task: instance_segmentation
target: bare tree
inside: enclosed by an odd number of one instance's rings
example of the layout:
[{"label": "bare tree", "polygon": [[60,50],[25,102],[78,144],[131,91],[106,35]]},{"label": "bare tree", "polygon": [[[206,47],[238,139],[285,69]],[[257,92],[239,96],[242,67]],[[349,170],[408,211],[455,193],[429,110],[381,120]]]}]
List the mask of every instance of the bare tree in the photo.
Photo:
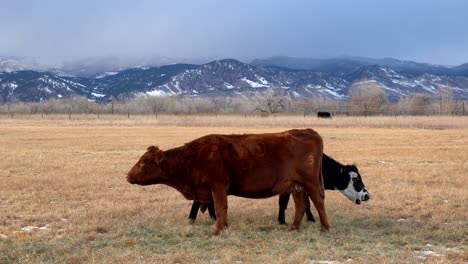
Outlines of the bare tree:
[{"label": "bare tree", "polygon": [[360,114],[365,114],[365,115],[382,113],[383,107],[388,101],[384,91],[375,80],[361,80],[353,83],[349,88],[349,93],[351,97],[351,105],[353,110]]},{"label": "bare tree", "polygon": [[443,115],[452,114],[454,106],[453,88],[452,87],[448,85],[443,85],[445,86],[440,87],[436,95],[439,102],[440,115],[441,114],[445,114]]},{"label": "bare tree", "polygon": [[258,104],[254,111],[258,111],[266,113],[279,113],[284,112],[287,108],[288,102],[292,101],[289,94],[277,86],[273,85],[266,90],[265,95],[265,100],[258,102]]},{"label": "bare tree", "polygon": [[435,109],[433,108],[432,103],[433,103],[430,95],[426,94],[417,94],[413,96],[412,96],[410,100],[410,110],[411,114],[418,115],[426,115],[433,114],[435,113]]}]

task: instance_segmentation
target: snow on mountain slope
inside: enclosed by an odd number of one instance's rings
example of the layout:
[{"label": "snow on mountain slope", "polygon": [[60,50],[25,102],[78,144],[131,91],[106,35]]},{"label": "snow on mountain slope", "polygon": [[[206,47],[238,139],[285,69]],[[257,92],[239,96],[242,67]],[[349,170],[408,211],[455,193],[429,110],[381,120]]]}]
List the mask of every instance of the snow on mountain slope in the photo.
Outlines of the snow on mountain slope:
[{"label": "snow on mountain slope", "polygon": [[107,72],[87,78],[78,78],[50,72],[28,71],[0,72],[0,102],[17,101],[38,101],[53,98],[61,98],[73,95],[81,95],[98,102],[105,101],[120,97],[132,97],[136,95],[159,96],[204,96],[208,97],[225,96],[263,96],[270,87],[275,87],[295,99],[323,98],[333,100],[349,100],[348,89],[353,82],[360,80],[375,80],[384,90],[391,101],[396,101],[402,96],[407,96],[417,93],[423,93],[436,94],[441,87],[448,86],[452,87],[456,99],[468,100],[468,78],[463,76],[440,76],[427,73],[415,76],[397,71],[390,67],[375,65],[364,66],[346,75],[325,73],[307,70],[294,70],[272,66],[258,66],[247,64],[231,59],[224,59],[201,65],[183,64],[175,64],[157,67],[141,67],[115,72]]}]

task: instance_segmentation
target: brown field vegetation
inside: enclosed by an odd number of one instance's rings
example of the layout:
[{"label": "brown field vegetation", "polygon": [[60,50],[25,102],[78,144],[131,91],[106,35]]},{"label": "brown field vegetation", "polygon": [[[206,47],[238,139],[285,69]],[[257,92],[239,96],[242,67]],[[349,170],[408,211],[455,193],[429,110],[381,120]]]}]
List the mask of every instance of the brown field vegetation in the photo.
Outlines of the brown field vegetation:
[{"label": "brown field vegetation", "polygon": [[[337,117],[332,120],[319,120],[313,117],[279,115],[266,117],[254,116],[134,116],[72,116],[70,121],[68,115],[17,115],[0,117],[0,263],[298,263],[318,263],[324,261],[355,263],[468,263],[468,118],[462,117]],[[218,237],[212,237],[213,222],[207,214],[199,216],[195,224],[190,224],[187,218],[191,204],[172,188],[160,185],[143,187],[130,185],[125,180],[125,174],[149,145],[155,144],[164,149],[175,147],[203,135],[213,133],[256,133],[280,131],[301,127],[313,127],[324,137],[325,152],[341,162],[357,164],[372,198],[366,203],[356,206],[337,191],[326,191],[326,205],[331,227],[331,232],[321,234],[318,223],[303,223],[301,232],[292,232],[277,223],[278,197],[260,200],[229,197],[229,228]],[[287,220],[292,221],[293,203],[287,211]]]}]

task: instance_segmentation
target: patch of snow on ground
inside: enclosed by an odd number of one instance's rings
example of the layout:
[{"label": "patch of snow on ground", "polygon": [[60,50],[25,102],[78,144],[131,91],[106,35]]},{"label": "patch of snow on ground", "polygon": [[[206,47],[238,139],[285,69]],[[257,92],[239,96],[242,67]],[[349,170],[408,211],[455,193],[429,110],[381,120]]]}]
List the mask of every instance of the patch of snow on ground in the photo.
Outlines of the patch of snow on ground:
[{"label": "patch of snow on ground", "polygon": [[31,232],[35,230],[46,230],[48,229],[48,225],[46,225],[42,227],[30,226],[23,227],[21,230],[27,232]]},{"label": "patch of snow on ground", "polygon": [[401,95],[405,95],[406,94],[401,91],[393,88],[391,88],[383,84],[380,84],[380,87],[384,88],[383,89],[391,91]]},{"label": "patch of snow on ground", "polygon": [[99,97],[100,98],[105,96],[105,94],[101,94],[92,92],[91,94],[95,97]]},{"label": "patch of snow on ground", "polygon": [[393,83],[401,85],[407,87],[416,87],[417,85],[411,82],[404,80],[400,80],[392,79],[392,81]]},{"label": "patch of snow on ground", "polygon": [[265,85],[268,85],[269,84],[267,80],[263,77],[262,76],[254,75],[256,76],[258,80],[260,80],[261,83]]},{"label": "patch of snow on ground", "polygon": [[355,82],[357,84],[363,84],[361,85],[368,84],[378,84],[378,82],[374,80],[370,80],[366,79],[364,80],[363,80]]},{"label": "patch of snow on ground", "polygon": [[335,90],[335,88],[330,84],[326,81],[325,80],[325,85],[328,89],[333,90]]},{"label": "patch of snow on ground", "polygon": [[432,85],[426,86],[424,82],[424,80],[418,79],[417,79],[413,81],[415,82],[415,83],[423,89],[430,92],[434,93],[436,90],[436,88]]},{"label": "patch of snow on ground", "polygon": [[428,257],[439,257],[444,256],[432,250],[435,247],[431,244],[426,244],[422,250],[414,252],[414,256],[421,259],[425,259]]},{"label": "patch of snow on ground", "polygon": [[437,257],[441,257],[442,255],[431,250],[425,249],[427,250],[416,251],[415,254],[417,258],[426,259],[424,258],[432,256]]},{"label": "patch of snow on ground", "polygon": [[175,81],[175,83],[173,84],[176,89],[177,87],[177,89],[179,93],[179,94],[183,92],[182,91],[180,87],[179,86],[179,81]]},{"label": "patch of snow on ground", "polygon": [[347,95],[342,95],[337,93],[337,92],[327,89],[324,90],[324,91],[337,98],[345,98],[346,96]]},{"label": "patch of snow on ground", "polygon": [[15,83],[9,83],[10,88],[15,89],[19,86]]},{"label": "patch of snow on ground", "polygon": [[314,85],[310,84],[306,86],[309,88],[316,89],[320,89],[323,87],[320,85]]},{"label": "patch of snow on ground", "polygon": [[240,80],[247,82],[252,88],[256,88],[267,87],[267,85],[255,82],[250,80],[245,77]]},{"label": "patch of snow on ground", "polygon": [[48,87],[45,87],[41,89],[43,91],[49,94],[51,94],[52,93],[52,89],[51,91]]},{"label": "patch of snow on ground", "polygon": [[145,93],[146,95],[160,97],[169,95],[165,92],[160,90],[152,90],[154,91],[149,91]]},{"label": "patch of snow on ground", "polygon": [[170,92],[168,93],[172,95],[176,95],[178,94],[174,92],[168,84],[166,84],[162,86],[164,87]]},{"label": "patch of snow on ground", "polygon": [[225,82],[224,85],[227,89],[231,89],[235,88],[232,84]]},{"label": "patch of snow on ground", "polygon": [[294,91],[292,91],[292,94],[294,98],[298,98],[302,97],[298,92]]}]

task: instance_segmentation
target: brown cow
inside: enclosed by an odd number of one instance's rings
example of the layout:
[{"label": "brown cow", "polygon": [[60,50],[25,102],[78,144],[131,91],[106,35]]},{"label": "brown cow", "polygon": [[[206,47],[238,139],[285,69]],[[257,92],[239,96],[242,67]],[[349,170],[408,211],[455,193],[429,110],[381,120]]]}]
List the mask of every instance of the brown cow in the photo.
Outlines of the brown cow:
[{"label": "brown cow", "polygon": [[232,195],[249,198],[265,198],[293,191],[296,210],[293,224],[291,230],[299,229],[306,208],[305,199],[306,192],[300,190],[304,186],[319,214],[322,230],[328,230],[329,226],[324,205],[324,186],[321,171],[323,144],[322,138],[312,128],[303,130],[292,130],[280,133],[233,135],[209,135],[199,138],[179,147],[163,151],[154,146],[149,147],[147,151],[131,169],[127,176],[127,181],[132,184],[146,185],[155,184],[165,184],[176,189],[187,199],[208,203],[213,200],[217,218],[214,230],[215,236],[227,226],[227,196]]}]

